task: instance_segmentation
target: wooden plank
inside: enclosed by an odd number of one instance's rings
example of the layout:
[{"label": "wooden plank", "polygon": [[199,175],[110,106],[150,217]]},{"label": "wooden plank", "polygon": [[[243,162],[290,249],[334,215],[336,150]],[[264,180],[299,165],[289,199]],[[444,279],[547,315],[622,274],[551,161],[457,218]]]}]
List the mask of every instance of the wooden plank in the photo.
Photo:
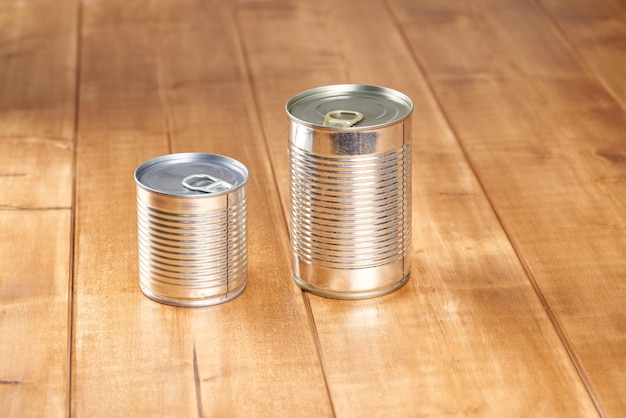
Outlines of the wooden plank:
[{"label": "wooden plank", "polygon": [[[622,387],[626,387],[626,358],[624,354],[626,314],[623,307],[626,291],[622,275],[626,268],[626,229],[623,199],[624,179],[623,155],[626,151],[626,115],[623,109],[577,58],[576,51],[540,7],[532,1],[510,1],[506,5],[485,1],[475,2],[472,10],[458,10],[455,2],[434,2],[419,8],[412,2],[393,1],[394,11],[461,142],[486,192],[535,286],[544,302],[599,410],[610,416],[622,416],[626,410]],[[459,53],[464,66],[460,71],[455,56],[457,42],[463,42],[463,33],[471,33],[482,41],[480,45],[468,42]],[[567,13],[575,16],[583,12],[579,2],[569,2]],[[443,37],[446,41],[433,45],[426,40]],[[484,61],[485,49],[492,51],[492,60]]]},{"label": "wooden plank", "polygon": [[[413,204],[414,260],[410,282],[397,292],[381,298],[359,301],[338,301],[308,295],[318,334],[329,389],[337,416],[487,415],[492,416],[564,415],[591,416],[598,414],[528,277],[445,120],[422,77],[385,2],[368,2],[366,7],[356,1],[272,3],[272,8],[259,9],[257,1],[241,1],[238,15],[265,133],[283,202],[286,207],[288,190],[284,104],[290,96],[308,87],[348,82],[379,84],[402,90],[415,100],[413,136]],[[451,57],[463,51],[445,51]],[[406,9],[418,2],[407,2]]]},{"label": "wooden plank", "polygon": [[75,2],[70,0],[45,0],[34,3],[26,1],[11,0],[0,2],[0,108],[0,138],[16,138],[27,137],[61,139],[66,141],[72,139],[74,128],[74,107],[76,76],[76,23]]},{"label": "wooden plank", "polygon": [[0,208],[16,208],[69,207],[71,203],[72,149],[76,76],[76,8],[73,1],[51,0],[34,3],[20,1],[9,1],[0,3],[0,188],[4,191],[0,196]]},{"label": "wooden plank", "polygon": [[[84,3],[83,21],[84,25],[80,115],[76,275],[75,298],[75,337],[72,412],[78,416],[293,416],[325,416],[332,415],[314,339],[300,290],[290,281],[287,263],[287,234],[254,107],[233,23],[231,6],[226,2],[109,1]],[[187,151],[220,152],[239,159],[250,168],[249,195],[249,262],[248,289],[236,299],[214,307],[194,309],[161,305],[143,296],[138,288],[134,182],[131,174],[139,163],[162,154]]]},{"label": "wooden plank", "polygon": [[44,417],[67,416],[69,392],[69,314],[70,256],[74,111],[76,66],[76,4],[72,1],[57,0],[37,2],[9,1],[0,3],[0,191],[0,309],[0,409],[3,417],[39,416]]},{"label": "wooden plank", "polygon": [[[542,2],[544,6],[569,40],[582,61],[582,65],[589,70],[620,105],[622,109],[626,109],[626,8],[621,4],[611,1],[592,2],[584,0],[579,0],[573,5],[568,2],[551,0]],[[588,154],[588,165],[592,170],[591,174],[603,190],[613,198],[615,204],[620,207],[622,213],[626,213],[626,184],[623,180],[626,175],[623,162],[626,157],[626,144],[619,140],[608,146],[604,146],[593,154]],[[603,136],[607,130],[621,129],[619,123],[604,123],[599,115],[597,123],[604,124],[601,130],[592,129],[588,124],[580,128],[586,136],[590,130],[593,136]],[[615,137],[620,138],[619,133]]]},{"label": "wooden plank", "polygon": [[54,210],[36,211],[0,210],[0,226],[4,244],[0,248],[0,401],[3,415],[8,417],[29,416],[67,416],[68,380],[68,297],[70,217],[69,210]]},{"label": "wooden plank", "polygon": [[[0,139],[0,195],[0,210],[63,208],[69,211],[72,203],[73,149],[73,144],[69,141],[35,137],[26,137],[17,139]],[[28,126],[24,126],[24,131],[28,133]]]},{"label": "wooden plank", "polygon": [[626,109],[626,34],[626,9],[623,3],[610,0],[595,1],[585,0],[568,1],[556,0],[542,0],[541,3],[573,46],[576,52],[582,59],[582,64],[588,67],[604,86],[611,95]]}]

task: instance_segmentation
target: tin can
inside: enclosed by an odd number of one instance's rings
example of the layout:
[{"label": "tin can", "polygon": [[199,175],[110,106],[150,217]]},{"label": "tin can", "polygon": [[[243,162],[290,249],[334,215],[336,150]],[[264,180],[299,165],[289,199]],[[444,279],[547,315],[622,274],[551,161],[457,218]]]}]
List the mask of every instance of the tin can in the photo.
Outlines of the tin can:
[{"label": "tin can", "polygon": [[199,153],[180,153],[158,157],[141,164],[135,171],[137,195],[137,210],[140,289],[145,295],[159,302],[181,306],[207,306],[225,302],[236,297],[244,291],[247,283],[247,196],[246,185],[249,173],[243,164],[227,156]]},{"label": "tin can", "polygon": [[358,299],[384,295],[401,287],[409,279],[411,260],[411,116],[413,105],[409,97],[389,88],[366,85],[332,85],[301,92],[287,101],[286,110],[289,120],[289,160],[290,202],[289,225],[292,253],[293,278],[301,288],[323,296],[345,299]]}]

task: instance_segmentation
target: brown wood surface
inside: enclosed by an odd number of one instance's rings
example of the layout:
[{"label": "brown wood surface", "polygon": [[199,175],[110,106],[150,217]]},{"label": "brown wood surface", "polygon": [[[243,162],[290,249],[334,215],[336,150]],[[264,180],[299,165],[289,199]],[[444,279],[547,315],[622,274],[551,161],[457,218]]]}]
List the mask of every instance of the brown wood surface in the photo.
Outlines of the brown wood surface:
[{"label": "brown wood surface", "polygon": [[[0,416],[339,416],[622,416],[626,414],[626,65],[626,5],[616,0],[472,0],[304,1],[8,0],[0,2],[0,279]],[[288,191],[286,100],[303,89],[337,83],[368,83],[396,88],[413,98],[413,266],[409,284],[388,296],[358,301],[339,301],[303,293],[291,279],[287,225]],[[145,297],[138,287],[134,169],[144,161],[163,154],[192,151],[225,154],[240,160],[249,168],[249,286],[239,298],[207,309],[164,306]]]},{"label": "brown wood surface", "polygon": [[[229,5],[216,0],[198,9],[196,2],[154,2],[145,10],[143,2],[85,3],[82,14],[83,34],[81,61],[81,105],[78,154],[76,261],[72,409],[78,416],[281,416],[301,410],[314,417],[331,413],[313,334],[300,291],[289,278],[287,234],[245,72]],[[249,186],[249,228],[250,232],[249,285],[244,294],[231,302],[210,308],[185,309],[160,305],[137,293],[135,197],[133,171],[140,162],[170,152],[192,151],[227,154],[244,162],[252,174]]]},{"label": "brown wood surface", "polygon": [[69,312],[71,273],[74,126],[76,74],[76,3],[72,1],[38,2],[12,2],[0,2],[0,416],[67,416],[69,409],[69,359],[70,355]]},{"label": "brown wood surface", "polygon": [[[616,416],[626,405],[624,392],[615,388],[623,387],[626,364],[626,339],[623,332],[626,321],[624,305],[626,245],[626,213],[618,191],[624,189],[624,157],[626,150],[626,117],[624,110],[587,67],[595,67],[594,58],[589,65],[581,64],[575,45],[571,45],[536,2],[519,0],[504,8],[495,7],[488,2],[476,2],[473,9],[457,14],[445,15],[434,24],[417,24],[433,12],[398,1],[397,15],[417,56],[464,148],[469,159],[528,274],[584,381],[601,412]],[[484,41],[476,55],[476,44],[469,44],[463,49],[465,69],[461,74],[454,60],[445,57],[444,48],[423,41],[444,34],[451,44],[460,42],[466,30]],[[494,55],[489,61],[476,56],[487,48]],[[626,68],[617,64],[614,71],[626,76]],[[445,8],[442,1],[436,7]]]}]

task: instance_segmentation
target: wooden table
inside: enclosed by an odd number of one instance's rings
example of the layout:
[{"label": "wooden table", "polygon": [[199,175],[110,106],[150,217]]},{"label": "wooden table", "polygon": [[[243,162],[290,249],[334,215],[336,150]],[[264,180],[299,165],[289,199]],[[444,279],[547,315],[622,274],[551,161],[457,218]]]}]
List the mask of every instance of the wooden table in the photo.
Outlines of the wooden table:
[{"label": "wooden table", "polygon": [[[276,416],[401,417],[424,416],[626,416],[626,3],[618,0],[385,0],[379,1],[167,0],[4,0],[0,5],[0,415],[12,417]],[[371,83],[400,90],[413,98],[413,262],[410,283],[391,295],[360,301],[339,301],[304,293],[291,281],[289,239],[285,215],[288,204],[286,99],[305,89],[336,83]],[[157,155],[190,151],[227,154],[249,167],[249,270],[247,291],[228,303],[206,308],[176,308],[146,298],[138,288],[134,168]]]}]

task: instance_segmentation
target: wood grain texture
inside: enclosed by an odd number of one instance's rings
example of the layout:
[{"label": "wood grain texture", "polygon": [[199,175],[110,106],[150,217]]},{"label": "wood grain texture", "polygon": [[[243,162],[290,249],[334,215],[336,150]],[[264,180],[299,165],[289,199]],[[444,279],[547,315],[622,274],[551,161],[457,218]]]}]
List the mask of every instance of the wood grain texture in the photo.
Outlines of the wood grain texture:
[{"label": "wood grain texture", "polygon": [[[573,8],[571,3],[555,0],[541,2],[572,46],[574,51],[578,55],[582,65],[595,77],[622,108],[626,111],[626,8],[623,2],[610,1],[591,2],[584,0],[576,1]],[[603,115],[599,113],[578,128],[583,136],[591,135],[595,137],[609,136],[614,139],[607,144],[603,144],[594,154],[587,154],[590,174],[601,189],[606,191],[620,209],[622,214],[626,213],[626,165],[626,141],[623,134],[623,122],[610,120],[622,117],[620,111],[615,110],[614,114]],[[601,129],[595,129],[596,122],[601,125]]]},{"label": "wood grain texture", "polygon": [[[81,119],[78,152],[78,200],[73,389],[73,412],[79,416],[293,416],[322,416],[333,415],[301,291],[289,279],[286,229],[244,67],[229,4],[221,2],[107,2],[84,3],[83,21],[84,27],[81,90]],[[162,154],[188,151],[222,153],[239,159],[249,167],[249,265],[248,288],[237,299],[214,307],[195,309],[176,308],[159,304],[143,296],[138,287],[134,183],[132,173],[139,163]]]},{"label": "wood grain texture", "polygon": [[626,8],[623,2],[611,0],[594,1],[586,0],[567,1],[557,0],[542,0],[540,4],[554,21],[580,58],[583,66],[587,67],[613,97],[626,109]]},{"label": "wood grain texture", "polygon": [[[0,196],[0,210],[40,209],[65,209],[69,212],[72,205],[73,143],[69,141],[46,139],[35,137],[26,137],[17,139],[0,139],[0,188],[2,192]],[[28,132],[30,126],[24,126],[24,132]]]},{"label": "wood grain texture", "polygon": [[0,350],[0,415],[10,417],[59,417],[68,415],[69,383],[69,307],[73,166],[73,143],[76,73],[76,6],[74,2],[61,0],[40,2],[0,1],[0,191]]},{"label": "wood grain texture", "polygon": [[0,138],[15,138],[28,137],[71,140],[73,136],[74,126],[76,71],[77,26],[76,21],[76,2],[72,0],[46,0],[34,2],[28,1],[11,0],[0,2],[0,95]]},{"label": "wood grain texture", "polygon": [[[471,10],[458,10],[455,2],[438,2],[417,7],[413,2],[394,1],[394,10],[447,116],[456,131],[476,173],[572,357],[599,410],[610,416],[619,416],[626,406],[623,389],[626,385],[625,327],[626,319],[623,302],[626,294],[623,277],[626,270],[626,228],[622,196],[624,168],[620,162],[626,140],[626,113],[588,69],[592,66],[578,61],[583,55],[562,34],[542,8],[532,1],[513,1],[505,7],[486,1],[475,2]],[[461,72],[453,54],[464,33],[472,33],[481,43],[467,43],[460,53],[465,67]],[[426,40],[442,36],[446,43],[432,44]],[[484,50],[491,50],[492,60],[484,60]]]},{"label": "wood grain texture", "polygon": [[2,232],[0,280],[0,401],[3,416],[14,417],[29,416],[46,417],[67,416],[68,382],[69,375],[68,352],[68,287],[70,254],[68,243],[71,219],[69,210],[25,211],[0,210],[0,228]]},{"label": "wood grain texture", "polygon": [[[528,277],[463,154],[421,75],[392,14],[384,2],[370,2],[367,7],[357,7],[349,2],[273,3],[271,8],[259,9],[256,2],[241,1],[238,15],[264,127],[284,206],[288,198],[284,102],[303,88],[346,82],[381,84],[406,92],[415,102],[413,138],[413,223],[415,259],[410,282],[396,293],[377,299],[358,301],[339,301],[309,296],[333,404],[338,416],[483,415],[488,416],[557,414],[591,416],[598,414]],[[285,50],[294,56],[293,60],[278,59]],[[411,22],[415,27],[423,22]]]},{"label": "wood grain texture", "polygon": [[[334,416],[338,417],[413,416],[626,416],[626,313],[624,309],[626,258],[626,9],[622,0],[375,0],[370,2],[317,0],[146,0],[0,0],[0,416],[199,416]],[[396,88],[413,98],[413,263],[410,283],[393,294],[369,300],[343,301],[322,298],[300,291],[291,278],[287,226],[288,188],[286,100],[304,89],[337,83],[368,83]],[[229,303],[205,308],[177,308],[152,301],[139,292],[134,171],[140,163],[162,154],[192,151],[226,154],[249,167],[249,270],[247,291]]]}]

